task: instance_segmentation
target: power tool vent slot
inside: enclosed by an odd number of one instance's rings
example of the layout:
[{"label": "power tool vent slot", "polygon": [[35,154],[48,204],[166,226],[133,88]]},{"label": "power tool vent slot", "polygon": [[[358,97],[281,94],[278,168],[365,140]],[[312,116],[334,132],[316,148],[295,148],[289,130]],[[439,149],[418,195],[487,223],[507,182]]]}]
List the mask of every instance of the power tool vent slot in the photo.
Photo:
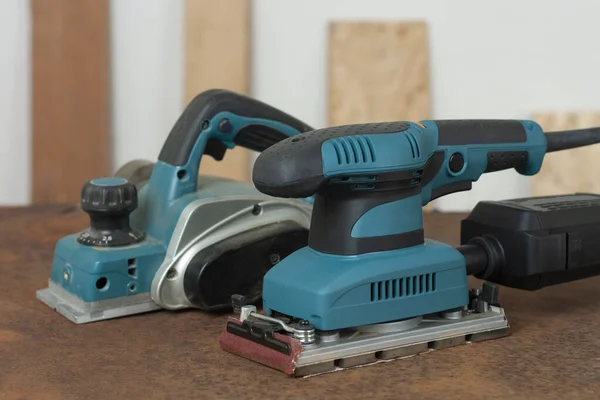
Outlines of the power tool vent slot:
[{"label": "power tool vent slot", "polygon": [[407,132],[405,136],[410,146],[413,158],[420,158],[420,150],[419,143],[411,132]]},{"label": "power tool vent slot", "polygon": [[374,148],[370,138],[362,135],[357,135],[353,136],[341,137],[333,139],[331,141],[336,153],[337,159],[339,165],[348,164],[358,164],[375,162],[376,158]]},{"label": "power tool vent slot", "polygon": [[370,295],[371,302],[380,301],[412,296],[434,292],[437,290],[437,284],[436,273],[414,276],[376,282],[372,282],[370,285],[371,294]]}]

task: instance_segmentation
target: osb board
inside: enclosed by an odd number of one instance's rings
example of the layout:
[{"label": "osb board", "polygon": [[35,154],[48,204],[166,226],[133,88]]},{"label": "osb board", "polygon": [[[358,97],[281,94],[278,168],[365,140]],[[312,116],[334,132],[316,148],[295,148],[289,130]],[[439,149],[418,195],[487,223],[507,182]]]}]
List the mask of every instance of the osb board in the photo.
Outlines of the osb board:
[{"label": "osb board", "polygon": [[[531,178],[532,192],[535,196],[568,194],[576,192],[589,192],[600,193],[600,180],[595,172],[600,168],[600,145],[593,146],[550,153],[546,155],[540,172]],[[533,116],[533,120],[539,123],[546,132],[571,129],[579,129],[600,126],[600,111],[592,112],[573,112],[541,113]]]},{"label": "osb board", "polygon": [[109,16],[108,0],[31,0],[32,31],[32,203],[75,203],[79,201],[81,187],[87,180],[109,174],[110,156],[109,127]]},{"label": "osb board", "polygon": [[334,22],[330,26],[329,49],[329,125],[336,125],[405,119],[415,121],[428,118],[430,105],[429,90],[429,59],[427,25],[422,22],[387,22],[383,23],[367,22]]},{"label": "osb board", "polygon": [[[329,126],[359,123],[400,120],[417,121],[430,118],[430,100],[429,77],[430,73],[427,24],[423,22],[335,22],[330,24],[329,35]],[[434,207],[431,203],[424,210],[431,211]]]},{"label": "osb board", "polygon": [[[202,91],[215,88],[228,89],[243,94],[249,94],[249,76],[250,60],[249,56],[250,36],[250,0],[228,0],[224,1],[204,0],[186,0],[185,11],[185,98],[186,104]],[[223,160],[218,162],[206,155],[202,160],[199,172],[245,181],[250,180],[250,159],[251,151],[239,147],[228,151]]]}]

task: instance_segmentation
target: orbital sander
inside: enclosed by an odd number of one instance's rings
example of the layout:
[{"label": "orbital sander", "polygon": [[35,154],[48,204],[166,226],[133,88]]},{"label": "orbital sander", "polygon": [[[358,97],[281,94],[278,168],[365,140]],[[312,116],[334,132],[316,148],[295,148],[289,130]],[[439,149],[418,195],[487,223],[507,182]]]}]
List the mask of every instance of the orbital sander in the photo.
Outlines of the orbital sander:
[{"label": "orbital sander", "polygon": [[[600,128],[545,133],[537,123],[527,120],[428,120],[415,123],[405,121],[338,126],[304,133],[275,144],[259,156],[253,170],[253,183],[262,193],[281,198],[315,197],[307,246],[293,252],[265,274],[263,285],[263,312],[245,301],[244,295],[231,298],[240,314],[229,318],[219,340],[222,349],[294,376],[307,376],[406,357],[458,345],[508,336],[510,324],[499,300],[499,285],[530,290],[600,274],[600,254],[597,250],[600,236],[600,195],[584,194],[480,203],[462,223],[461,245],[457,248],[424,237],[422,207],[435,198],[470,189],[483,173],[512,169],[523,175],[534,175],[540,170],[545,153],[600,143]],[[484,279],[481,287],[468,288],[468,274]]]}]

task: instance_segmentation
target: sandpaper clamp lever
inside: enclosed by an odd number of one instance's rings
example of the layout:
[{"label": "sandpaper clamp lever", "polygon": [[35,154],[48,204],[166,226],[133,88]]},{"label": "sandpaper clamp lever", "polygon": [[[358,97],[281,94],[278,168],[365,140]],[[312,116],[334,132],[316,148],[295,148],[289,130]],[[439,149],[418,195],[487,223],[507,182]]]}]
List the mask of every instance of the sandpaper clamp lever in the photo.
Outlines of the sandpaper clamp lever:
[{"label": "sandpaper clamp lever", "polygon": [[498,286],[488,282],[484,282],[481,288],[474,288],[470,290],[469,295],[470,300],[469,307],[474,312],[479,313],[487,312],[490,306],[499,306],[498,298],[498,294],[499,290]]},{"label": "sandpaper clamp lever", "polygon": [[258,313],[256,306],[251,305],[241,306],[240,317],[239,321],[247,325],[251,326],[254,321],[266,322],[273,325],[274,331],[280,331],[292,336],[301,343],[305,345],[311,344],[316,342],[315,330],[314,326],[305,320],[301,320],[291,326],[280,319],[274,318]]}]

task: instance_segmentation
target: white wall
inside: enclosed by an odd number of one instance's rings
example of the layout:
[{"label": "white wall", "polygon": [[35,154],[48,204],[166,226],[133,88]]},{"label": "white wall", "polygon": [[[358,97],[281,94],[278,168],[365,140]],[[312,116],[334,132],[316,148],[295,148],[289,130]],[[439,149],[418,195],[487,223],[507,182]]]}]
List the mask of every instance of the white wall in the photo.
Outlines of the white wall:
[{"label": "white wall", "polygon": [[[326,55],[327,22],[331,20],[396,20],[425,19],[430,26],[432,118],[526,118],[538,110],[583,110],[599,108],[600,26],[596,20],[600,4],[593,0],[508,0],[489,2],[474,0],[302,0],[255,0],[253,11],[252,91],[255,96],[301,118],[316,127],[325,126],[327,106]],[[183,73],[182,0],[111,0],[112,46],[113,130],[114,168],[133,158],[156,158],[161,145],[183,107]],[[27,1],[3,0],[0,5],[0,123],[2,142],[0,149],[0,204],[26,204],[30,199],[29,178],[29,15]],[[509,198],[528,194],[528,181],[512,171],[491,174],[481,179],[470,193],[451,195],[437,202],[442,210],[466,210],[482,199]]]},{"label": "white wall", "polygon": [[111,0],[112,91],[113,165],[114,170],[126,162],[137,158],[156,159],[164,141],[183,109],[183,0]]}]

